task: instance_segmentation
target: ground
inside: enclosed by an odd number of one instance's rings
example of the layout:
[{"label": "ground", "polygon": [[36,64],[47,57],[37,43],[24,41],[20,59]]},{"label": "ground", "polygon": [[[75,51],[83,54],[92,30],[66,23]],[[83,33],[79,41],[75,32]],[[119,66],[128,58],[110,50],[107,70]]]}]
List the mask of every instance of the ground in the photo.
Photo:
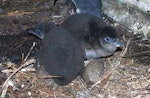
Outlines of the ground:
[{"label": "ground", "polygon": [[[47,84],[35,74],[36,70],[30,65],[26,67],[19,71],[20,66],[24,68],[24,64],[34,62],[35,55],[39,48],[39,44],[40,40],[33,36],[30,36],[25,33],[25,30],[32,27],[37,23],[43,21],[51,21],[59,24],[70,15],[67,8],[63,2],[57,2],[56,6],[52,6],[53,0],[21,0],[23,1],[15,0],[0,0],[0,6],[3,11],[0,15],[0,72],[0,85],[1,85],[0,89],[1,97],[4,98],[51,98],[105,98],[109,98],[113,97],[118,98],[150,98],[150,40],[142,40],[142,35],[133,35],[133,32],[124,26],[106,17],[105,21],[107,21],[110,25],[114,25],[120,33],[119,34],[125,46],[122,51],[116,52],[113,56],[103,59],[97,60],[93,60],[86,66],[86,70],[82,73],[83,77],[89,77],[83,80],[80,76],[71,83],[65,86],[61,86],[57,88],[53,88]],[[33,42],[36,42],[36,44],[30,52],[30,50],[33,45]],[[15,73],[10,77],[13,71]],[[32,58],[33,61],[28,61]],[[100,75],[95,74],[100,72]],[[96,79],[91,77],[95,76]],[[99,68],[99,70],[96,69]]]}]

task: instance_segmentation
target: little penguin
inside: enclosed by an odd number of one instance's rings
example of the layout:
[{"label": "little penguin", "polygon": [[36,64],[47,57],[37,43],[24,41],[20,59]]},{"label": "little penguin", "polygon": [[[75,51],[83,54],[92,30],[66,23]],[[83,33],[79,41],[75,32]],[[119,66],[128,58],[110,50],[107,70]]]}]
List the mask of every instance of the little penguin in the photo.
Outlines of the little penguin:
[{"label": "little penguin", "polygon": [[[68,4],[72,1],[76,8],[76,12],[79,13],[83,13],[90,14],[96,16],[100,18],[102,18],[102,13],[103,15],[102,8],[102,1],[100,0],[66,0],[66,4]],[[54,0],[54,5],[55,3],[59,0]]]},{"label": "little penguin", "polygon": [[105,57],[113,55],[117,49],[118,47],[122,47],[123,45],[121,41],[118,37],[117,34],[117,30],[113,27],[106,24],[102,18],[99,18],[95,16],[87,14],[75,14],[64,20],[65,21],[61,24],[61,28],[62,27],[67,30],[79,41],[81,46],[84,50],[86,55],[85,56],[86,59],[97,58]]},{"label": "little penguin", "polygon": [[34,28],[28,29],[27,32],[36,36],[40,39],[41,39],[41,44],[42,42],[41,48],[39,51],[37,58],[40,65],[35,67],[38,69],[41,66],[45,66],[44,67],[48,73],[48,74],[52,75],[59,76],[61,77],[54,78],[55,83],[56,83],[59,85],[66,85],[68,84],[78,76],[82,70],[84,66],[84,60],[82,52],[78,42],[72,35],[71,33],[60,27],[54,25],[54,24],[48,22],[44,22],[37,24]]}]

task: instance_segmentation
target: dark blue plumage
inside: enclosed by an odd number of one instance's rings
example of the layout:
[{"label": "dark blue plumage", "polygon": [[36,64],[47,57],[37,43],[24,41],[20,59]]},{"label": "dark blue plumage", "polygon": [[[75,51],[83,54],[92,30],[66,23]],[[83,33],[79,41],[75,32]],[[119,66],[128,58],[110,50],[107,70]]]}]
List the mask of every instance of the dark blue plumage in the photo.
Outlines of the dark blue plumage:
[{"label": "dark blue plumage", "polygon": [[122,44],[117,35],[117,30],[113,27],[106,24],[103,19],[96,17],[92,15],[86,14],[75,14],[66,19],[61,25],[64,29],[68,30],[80,43],[81,47],[85,50],[86,57],[87,59],[94,58],[106,57],[112,55],[117,49],[117,48],[122,46]]},{"label": "dark blue plumage", "polygon": [[36,36],[41,39],[42,43],[41,48],[39,51],[38,56],[38,61],[40,65],[40,66],[36,66],[37,70],[40,70],[40,67],[43,66],[44,66],[45,70],[51,75],[61,76],[61,78],[54,78],[54,80],[57,84],[61,85],[65,85],[69,83],[77,77],[77,75],[79,75],[82,70],[84,66],[84,60],[82,52],[78,42],[69,32],[64,29],[60,27],[54,26],[53,24],[49,23],[41,23],[37,25],[32,29],[28,29],[28,33]]}]

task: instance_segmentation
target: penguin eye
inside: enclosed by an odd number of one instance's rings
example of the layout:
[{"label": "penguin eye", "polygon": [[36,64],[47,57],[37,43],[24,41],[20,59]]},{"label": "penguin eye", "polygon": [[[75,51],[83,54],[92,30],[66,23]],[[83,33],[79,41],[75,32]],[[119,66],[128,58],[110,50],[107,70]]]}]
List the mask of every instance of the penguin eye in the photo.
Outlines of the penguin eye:
[{"label": "penguin eye", "polygon": [[104,41],[109,43],[113,42],[113,39],[109,37],[105,37],[104,40]]}]

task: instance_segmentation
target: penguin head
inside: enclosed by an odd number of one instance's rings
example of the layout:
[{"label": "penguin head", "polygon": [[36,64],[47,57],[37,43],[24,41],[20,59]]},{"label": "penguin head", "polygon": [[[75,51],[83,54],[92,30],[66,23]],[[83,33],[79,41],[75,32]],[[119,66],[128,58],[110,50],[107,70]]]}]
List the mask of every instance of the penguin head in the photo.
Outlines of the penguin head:
[{"label": "penguin head", "polygon": [[119,39],[117,35],[117,32],[115,28],[110,26],[107,26],[103,28],[101,33],[99,34],[98,39],[99,42],[101,46],[105,49],[109,51],[115,51],[118,47],[122,47],[123,45],[123,44]]}]

